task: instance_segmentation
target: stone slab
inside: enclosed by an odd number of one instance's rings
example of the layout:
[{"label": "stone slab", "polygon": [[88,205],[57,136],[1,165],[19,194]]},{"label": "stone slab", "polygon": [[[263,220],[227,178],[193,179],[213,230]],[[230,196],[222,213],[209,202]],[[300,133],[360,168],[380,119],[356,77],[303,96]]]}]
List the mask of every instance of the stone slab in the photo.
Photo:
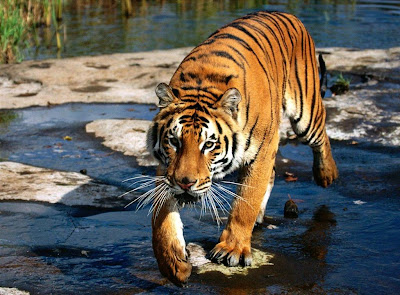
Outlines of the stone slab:
[{"label": "stone slab", "polygon": [[122,207],[128,203],[132,195],[125,196],[123,199],[117,197],[124,192],[114,186],[108,185],[97,182],[89,177],[80,173],[57,171],[11,162],[0,162],[0,177],[2,181],[0,185],[0,200],[12,200],[29,201],[53,203],[59,203],[71,206],[90,206],[102,208],[107,208]]}]

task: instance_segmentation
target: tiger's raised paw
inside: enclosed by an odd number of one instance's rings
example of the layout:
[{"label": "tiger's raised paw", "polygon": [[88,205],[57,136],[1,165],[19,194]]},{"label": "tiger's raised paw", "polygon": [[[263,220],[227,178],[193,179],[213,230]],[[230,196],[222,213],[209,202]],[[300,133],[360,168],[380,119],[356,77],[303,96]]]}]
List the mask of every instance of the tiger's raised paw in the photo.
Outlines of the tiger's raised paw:
[{"label": "tiger's raised paw", "polygon": [[[210,253],[210,259],[215,262],[220,263],[224,263],[229,266],[236,266],[240,264],[244,266],[250,266],[252,263],[252,257],[250,243],[244,243],[235,238],[231,238],[222,241],[216,245]],[[242,245],[247,244],[249,245]]]},{"label": "tiger's raised paw", "polygon": [[154,250],[155,254],[161,274],[177,286],[181,287],[186,284],[188,279],[191,274],[192,266],[188,261],[186,254],[180,248],[177,252],[174,246],[164,249],[160,251]]}]

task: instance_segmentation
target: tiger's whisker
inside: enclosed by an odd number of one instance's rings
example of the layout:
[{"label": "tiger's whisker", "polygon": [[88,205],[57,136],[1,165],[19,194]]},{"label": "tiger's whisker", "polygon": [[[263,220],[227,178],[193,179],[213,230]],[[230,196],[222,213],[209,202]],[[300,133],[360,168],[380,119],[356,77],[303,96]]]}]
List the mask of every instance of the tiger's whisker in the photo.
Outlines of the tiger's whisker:
[{"label": "tiger's whisker", "polygon": [[218,196],[228,205],[229,209],[233,209],[232,208],[229,201],[224,195],[222,192],[218,191],[219,190],[213,187],[212,187],[210,188],[212,192]]},{"label": "tiger's whisker", "polygon": [[138,197],[125,206],[125,208],[136,202],[138,202],[138,204],[136,210],[138,210],[149,203],[154,197],[162,185],[158,186],[157,186]]},{"label": "tiger's whisker", "polygon": [[246,187],[253,188],[253,186],[248,185],[235,182],[230,181],[226,181],[222,180],[220,182],[224,183],[229,184],[240,186]]},{"label": "tiger's whisker", "polygon": [[216,185],[221,191],[225,192],[230,195],[234,197],[237,200],[242,201],[252,208],[253,209],[254,209],[252,205],[245,199],[239,195],[231,191],[227,188],[220,184],[216,184]]},{"label": "tiger's whisker", "polygon": [[155,197],[151,206],[149,210],[149,214],[154,211],[154,210],[157,206],[158,211],[160,209],[160,205],[159,207],[158,205],[163,198],[167,195],[167,190],[165,184],[160,190],[160,192]]},{"label": "tiger's whisker", "polygon": [[231,209],[231,207],[229,203],[223,196],[216,191],[214,191],[210,190],[210,193],[213,197],[221,209],[223,213],[228,214],[229,214],[229,212],[226,208],[224,202],[228,205],[229,209]]},{"label": "tiger's whisker", "polygon": [[133,180],[143,178],[150,179],[154,179],[165,178],[165,176],[153,176],[143,175],[139,175],[137,176],[123,180],[122,183],[123,183]]},{"label": "tiger's whisker", "polygon": [[147,182],[137,187],[122,194],[117,197],[120,198],[128,194],[136,191],[150,186],[154,184],[152,180],[151,182]]},{"label": "tiger's whisker", "polygon": [[159,197],[165,193],[168,189],[168,187],[166,184],[162,184],[153,189],[151,194],[143,200],[142,204],[140,205],[139,209],[153,201],[153,203],[151,206],[150,210],[152,210],[152,208]]},{"label": "tiger's whisker", "polygon": [[210,204],[210,212],[212,216],[214,213],[215,219],[216,220],[218,227],[222,221],[221,220],[219,216],[219,214],[215,204],[214,199],[209,196],[211,195],[207,195],[207,198]]}]

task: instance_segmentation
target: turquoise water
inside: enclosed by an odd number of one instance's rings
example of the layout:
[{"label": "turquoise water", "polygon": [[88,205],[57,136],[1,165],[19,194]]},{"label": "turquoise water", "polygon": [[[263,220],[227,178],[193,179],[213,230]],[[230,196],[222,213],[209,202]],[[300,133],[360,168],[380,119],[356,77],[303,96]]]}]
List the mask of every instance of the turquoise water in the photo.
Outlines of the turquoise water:
[{"label": "turquoise water", "polygon": [[400,46],[400,1],[396,0],[375,1],[371,0],[357,1],[296,1],[292,0],[264,1],[150,1],[133,1],[133,16],[129,18],[123,17],[119,1],[107,0],[85,5],[78,5],[79,1],[65,1],[63,19],[63,25],[61,29],[64,46],[61,52],[57,53],[55,37],[45,39],[46,33],[44,29],[40,30],[43,42],[41,47],[32,49],[26,53],[26,59],[45,59],[49,58],[145,51],[190,46],[194,46],[206,38],[215,30],[234,19],[251,12],[259,10],[275,10],[289,12],[296,15],[303,21],[313,37],[318,47],[384,48]]}]

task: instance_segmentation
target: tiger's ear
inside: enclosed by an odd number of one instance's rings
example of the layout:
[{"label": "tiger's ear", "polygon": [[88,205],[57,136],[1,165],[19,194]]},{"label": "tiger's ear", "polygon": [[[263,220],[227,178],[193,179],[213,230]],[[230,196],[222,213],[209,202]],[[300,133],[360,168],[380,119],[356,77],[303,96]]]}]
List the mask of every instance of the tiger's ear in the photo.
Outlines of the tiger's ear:
[{"label": "tiger's ear", "polygon": [[155,90],[157,97],[158,95],[159,100],[158,107],[162,108],[166,107],[176,99],[170,86],[164,83],[159,83],[161,84],[158,84]]},{"label": "tiger's ear", "polygon": [[222,97],[217,103],[217,107],[222,107],[224,110],[226,112],[232,116],[235,120],[237,118],[238,106],[241,99],[242,98],[240,93],[238,89],[234,88],[230,88],[224,93]]}]

